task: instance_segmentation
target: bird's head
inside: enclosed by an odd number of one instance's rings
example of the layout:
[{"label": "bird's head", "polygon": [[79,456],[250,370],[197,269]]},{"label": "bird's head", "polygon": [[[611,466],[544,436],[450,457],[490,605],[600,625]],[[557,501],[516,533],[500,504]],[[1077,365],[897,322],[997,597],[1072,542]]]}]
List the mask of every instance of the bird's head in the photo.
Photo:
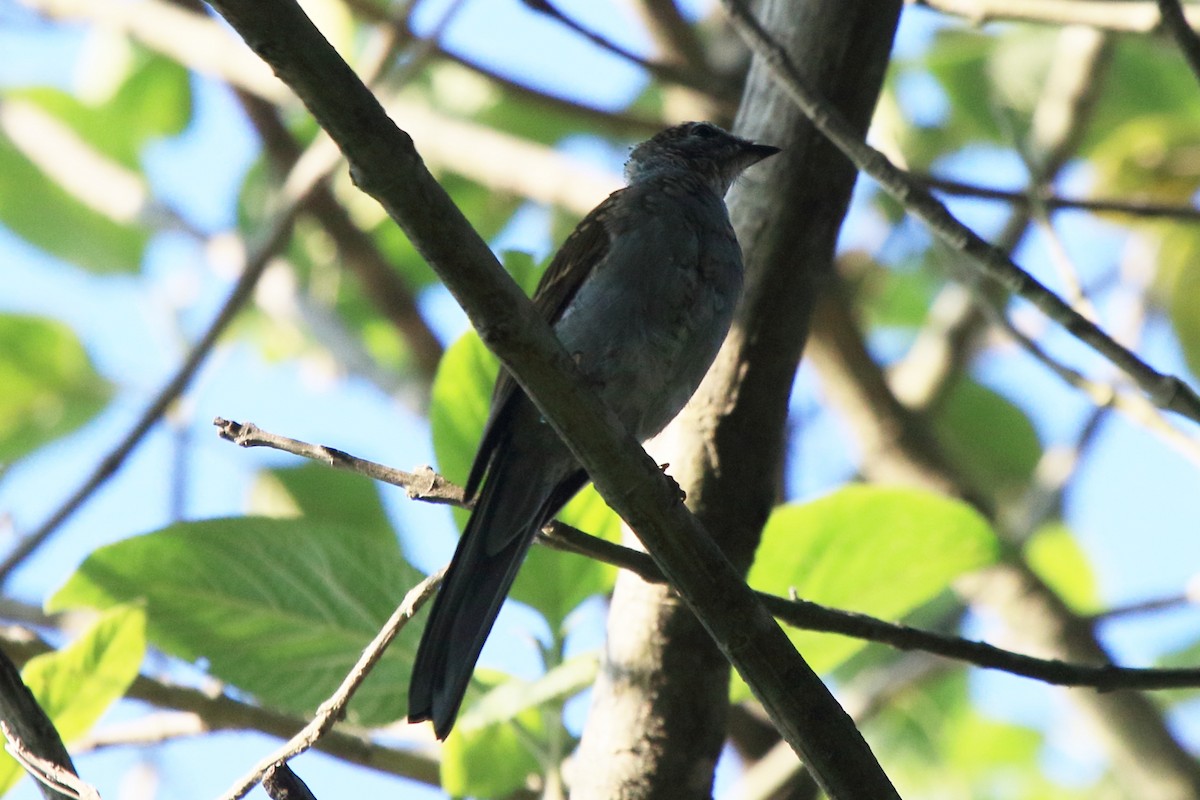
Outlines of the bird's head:
[{"label": "bird's head", "polygon": [[687,122],[664,130],[634,148],[625,166],[625,179],[630,183],[660,174],[678,171],[688,171],[701,174],[718,195],[724,195],[733,181],[744,169],[779,151],[777,147],[755,143],[736,136],[709,122]]}]

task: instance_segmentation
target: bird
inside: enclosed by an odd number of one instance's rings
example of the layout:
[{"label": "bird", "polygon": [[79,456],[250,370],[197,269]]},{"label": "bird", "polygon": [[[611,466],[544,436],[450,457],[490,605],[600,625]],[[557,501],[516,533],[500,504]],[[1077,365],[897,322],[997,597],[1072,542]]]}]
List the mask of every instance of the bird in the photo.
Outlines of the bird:
[{"label": "bird", "polygon": [[[549,263],[532,300],[583,373],[628,432],[641,442],[655,436],[682,410],[708,370],[728,332],[742,285],[743,258],[723,198],[743,170],[780,150],[736,136],[711,123],[702,121],[673,125],[633,148],[624,168],[626,186],[612,193],[580,222]],[[473,509],[435,599],[415,657],[408,694],[408,722],[432,721],[437,739],[445,739],[452,729],[480,653],[534,537],[589,480],[586,472],[512,377],[500,369],[482,439],[464,488]]]}]

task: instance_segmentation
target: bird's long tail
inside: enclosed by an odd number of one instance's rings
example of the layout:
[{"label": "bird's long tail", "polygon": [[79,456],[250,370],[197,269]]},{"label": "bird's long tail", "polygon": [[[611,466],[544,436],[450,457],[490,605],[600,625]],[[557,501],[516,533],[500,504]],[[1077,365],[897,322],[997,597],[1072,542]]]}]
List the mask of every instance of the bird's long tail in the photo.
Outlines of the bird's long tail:
[{"label": "bird's long tail", "polygon": [[438,739],[444,739],[452,728],[480,652],[538,528],[545,522],[544,516],[554,488],[544,487],[525,470],[501,468],[486,480],[435,601],[416,656],[409,691],[408,721],[432,720]]}]

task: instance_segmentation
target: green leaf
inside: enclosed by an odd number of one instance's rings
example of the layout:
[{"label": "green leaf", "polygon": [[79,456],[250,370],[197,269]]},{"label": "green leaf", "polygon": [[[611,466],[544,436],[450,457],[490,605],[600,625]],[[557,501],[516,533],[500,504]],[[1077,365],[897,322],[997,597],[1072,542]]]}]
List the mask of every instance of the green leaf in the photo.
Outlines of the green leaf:
[{"label": "green leaf", "polygon": [[[856,611],[889,620],[897,620],[944,591],[956,577],[993,561],[997,553],[996,541],[986,519],[964,502],[913,489],[852,485],[807,504],[780,506],[769,518],[748,581],[756,589],[785,597],[794,589],[801,598],[829,606]],[[813,668],[819,672],[830,671],[864,646],[864,642],[840,636],[803,631],[789,631],[789,636]]]},{"label": "green leaf", "polygon": [[0,386],[4,387],[0,394],[0,463],[13,461],[52,440],[74,431],[90,420],[104,408],[113,393],[110,384],[96,373],[84,348],[71,330],[60,323],[38,317],[0,313]]},{"label": "green leaf", "polygon": [[[335,688],[407,590],[421,577],[404,562],[395,539],[387,529],[364,528],[311,519],[279,520],[250,517],[183,523],[97,549],[47,604],[53,610],[78,607],[107,608],[122,602],[145,602],[150,640],[164,651],[188,660],[205,659],[214,675],[254,695],[267,704],[293,713],[310,713]],[[393,644],[354,699],[350,716],[363,725],[380,724],[400,717],[417,637],[406,634]]]},{"label": "green leaf", "polygon": [[[1200,121],[1200,107],[1194,101],[1196,87],[1194,77],[1186,67],[1181,55],[1175,48],[1163,47],[1151,37],[1137,36],[1114,37],[1104,80],[1103,92],[1098,92],[1090,123],[1084,129],[1081,154],[1090,157],[1093,149],[1101,145],[1116,131],[1141,117],[1168,114],[1191,120],[1193,126]],[[1151,85],[1155,91],[1145,91]]]},{"label": "green leaf", "polygon": [[270,469],[260,474],[253,491],[252,512],[266,516],[287,517],[301,516],[314,521],[322,521],[357,529],[380,532],[389,531],[391,526],[374,481],[349,472],[331,469],[326,465],[308,461],[294,467]]},{"label": "green leaf", "polygon": [[[529,745],[545,738],[544,716],[537,707],[529,707],[517,715],[517,726],[508,721],[473,724],[465,717],[452,731],[441,751],[441,779],[443,789],[453,797],[504,797],[524,785],[529,775],[539,771],[539,762]],[[490,674],[484,670],[476,670],[475,680],[491,683],[522,684],[515,679]]]},{"label": "green leaf", "polygon": [[1102,605],[1095,575],[1089,559],[1070,530],[1061,524],[1052,524],[1039,529],[1024,545],[1025,559],[1036,574],[1040,577],[1078,614],[1092,614],[1100,610]]},{"label": "green leaf", "polygon": [[[446,350],[433,384],[430,417],[434,448],[441,474],[458,483],[465,481],[486,420],[498,363],[474,332],[468,332]],[[517,578],[510,596],[532,606],[544,614],[553,627],[558,628],[566,616],[585,598],[609,590],[615,578],[615,569],[590,559],[541,548],[533,548]],[[620,521],[590,485],[568,504],[559,515],[560,520],[591,534],[613,541],[620,540]],[[456,509],[455,516],[461,527],[465,525],[468,512]]]},{"label": "green leaf", "polygon": [[1192,375],[1200,375],[1200,270],[1195,261],[1200,251],[1200,233],[1184,226],[1154,227],[1142,226],[1143,234],[1154,251],[1160,254],[1152,295],[1154,302],[1166,311]]},{"label": "green leaf", "polygon": [[966,473],[971,485],[1002,492],[1019,489],[1027,484],[1041,456],[1042,449],[1038,435],[1026,414],[1016,405],[996,392],[970,380],[960,380],[951,389],[938,412],[935,424],[939,438],[954,462]]},{"label": "green leaf", "polygon": [[130,169],[139,169],[141,152],[148,142],[182,133],[192,116],[192,97],[188,70],[174,60],[142,50],[135,55],[133,68],[112,94],[104,98],[102,103],[89,104],[66,92],[57,89],[38,87],[9,92],[9,96],[31,101],[63,122],[97,151]]},{"label": "green leaf", "polygon": [[[32,658],[22,670],[22,678],[65,742],[73,741],[86,733],[112,704],[122,697],[137,675],[146,647],[144,611],[136,606],[122,605],[111,609],[74,642],[64,648]],[[0,759],[0,794],[5,792],[25,773],[10,756],[5,753]]]},{"label": "green leaf", "polygon": [[46,253],[94,273],[136,272],[149,235],[141,226],[122,224],[86,206],[47,176],[5,137],[0,136],[0,174],[5,177],[0,183],[0,222],[12,232]]},{"label": "green leaf", "polygon": [[[535,546],[530,552],[522,569],[518,574],[511,594],[514,598],[532,606],[545,615],[552,629],[561,631],[565,618],[587,598],[608,592],[614,584],[617,572],[616,568],[586,557]],[[621,521],[590,484],[561,511],[557,519],[591,535],[613,542],[621,541]]]}]

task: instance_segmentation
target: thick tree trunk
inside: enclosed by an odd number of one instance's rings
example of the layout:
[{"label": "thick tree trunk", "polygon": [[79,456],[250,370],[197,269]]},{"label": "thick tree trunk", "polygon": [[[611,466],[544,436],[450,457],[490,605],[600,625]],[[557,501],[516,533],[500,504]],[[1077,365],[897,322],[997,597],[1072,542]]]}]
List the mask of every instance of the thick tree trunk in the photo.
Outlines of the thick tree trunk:
[{"label": "thick tree trunk", "polygon": [[[747,261],[746,292],[731,335],[696,397],[654,448],[688,495],[688,503],[741,570],[749,568],[762,526],[777,497],[778,475],[784,449],[788,398],[809,325],[816,285],[830,267],[836,238],[856,175],[850,164],[812,128],[775,88],[766,70],[756,64],[751,70],[738,119],[738,133],[787,148],[732,190],[729,205]],[[610,614],[604,663],[572,777],[574,798],[710,798],[715,765],[725,738],[729,667],[701,627],[667,587],[648,585],[627,572],[619,578]],[[784,45],[804,76],[865,132],[880,88],[902,4],[877,0],[767,0],[757,11],[765,26]]]}]

